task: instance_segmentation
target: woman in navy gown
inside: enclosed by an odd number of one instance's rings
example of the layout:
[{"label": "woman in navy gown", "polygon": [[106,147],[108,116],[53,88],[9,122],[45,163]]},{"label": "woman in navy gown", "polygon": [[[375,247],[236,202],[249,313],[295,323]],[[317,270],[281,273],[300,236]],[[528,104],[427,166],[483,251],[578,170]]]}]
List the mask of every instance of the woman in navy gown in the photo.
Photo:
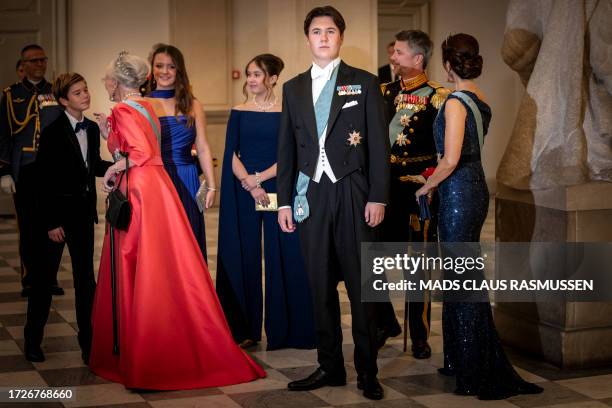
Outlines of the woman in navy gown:
[{"label": "woman in navy gown", "polygon": [[243,347],[249,347],[260,341],[263,318],[262,271],[261,245],[263,232],[265,267],[265,328],[268,350],[283,348],[314,348],[315,337],[312,301],[300,251],[298,235],[282,233],[278,225],[276,211],[255,211],[256,202],[265,207],[271,203],[269,194],[276,193],[277,138],[280,121],[281,104],[274,92],[273,88],[284,65],[281,59],[267,53],[251,59],[245,70],[247,79],[242,89],[248,101],[232,109],[228,125],[222,174],[219,228],[219,239],[216,286],[218,295],[227,317],[235,340]]},{"label": "woman in navy gown", "polygon": [[[194,235],[206,261],[207,258],[204,217],[203,210],[211,207],[214,203],[215,185],[211,151],[205,135],[206,122],[202,106],[198,100],[193,96],[182,53],[175,46],[162,45],[154,50],[151,61],[152,79],[149,83],[150,89],[147,100],[152,103],[161,125],[161,150],[164,166],[175,186],[191,225]],[[206,183],[206,193],[199,204],[196,195],[201,186],[198,169],[198,163],[203,172]],[[192,156],[192,147],[196,144],[197,160]]]},{"label": "woman in navy gown", "polygon": [[[455,92],[450,94],[434,122],[434,135],[439,157],[438,166],[426,183],[416,194],[417,198],[426,194],[430,197],[432,189],[437,187],[440,199],[439,216],[439,237],[441,242],[479,242],[481,230],[487,214],[489,197],[480,155],[482,144],[491,119],[491,109],[484,100],[482,92],[472,79],[481,75],[482,61],[477,40],[468,34],[456,34],[446,39],[442,45],[443,62],[449,81],[455,83]],[[442,375],[456,375],[456,393],[462,395],[477,395],[479,399],[503,399],[514,395],[539,393],[543,389],[523,380],[515,371],[504,352],[494,324],[490,303],[486,300],[478,302],[443,302],[444,367],[439,370]]]}]

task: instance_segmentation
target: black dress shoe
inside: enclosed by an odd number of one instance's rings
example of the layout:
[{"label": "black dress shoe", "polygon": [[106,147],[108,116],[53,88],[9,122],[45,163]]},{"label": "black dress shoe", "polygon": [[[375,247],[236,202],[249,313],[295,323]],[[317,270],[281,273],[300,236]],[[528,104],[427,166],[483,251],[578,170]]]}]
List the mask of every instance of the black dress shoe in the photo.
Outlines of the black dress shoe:
[{"label": "black dress shoe", "polygon": [[317,389],[326,386],[342,386],[346,385],[346,374],[340,374],[332,375],[323,371],[320,367],[313,373],[305,379],[290,382],[288,385],[288,390],[293,391],[307,391]]},{"label": "black dress shoe", "polygon": [[394,327],[385,327],[377,329],[376,340],[376,345],[378,349],[382,348],[385,344],[388,338],[398,336],[402,332],[399,325],[395,325]]},{"label": "black dress shoe", "polygon": [[29,346],[31,347],[26,347],[25,352],[25,357],[28,361],[35,362],[41,362],[45,361],[45,357],[43,352],[40,346]]},{"label": "black dress shoe", "polygon": [[258,342],[255,340],[250,339],[246,339],[239,343],[239,347],[243,349],[246,349],[257,345]]},{"label": "black dress shoe", "polygon": [[375,376],[358,376],[357,381],[357,388],[363,391],[363,395],[367,398],[373,400],[379,400],[383,399],[384,395],[384,390]]},{"label": "black dress shoe", "polygon": [[420,340],[422,341],[417,341],[413,343],[411,348],[412,352],[414,358],[419,359],[427,359],[431,357],[431,349],[429,345],[426,340]]},{"label": "black dress shoe", "polygon": [[55,285],[51,287],[51,294],[57,296],[62,296],[65,294],[64,289],[56,285]]},{"label": "black dress shoe", "polygon": [[444,366],[446,367],[438,368],[437,372],[438,371],[441,375],[448,376],[454,376],[455,374],[455,372],[453,368]]}]

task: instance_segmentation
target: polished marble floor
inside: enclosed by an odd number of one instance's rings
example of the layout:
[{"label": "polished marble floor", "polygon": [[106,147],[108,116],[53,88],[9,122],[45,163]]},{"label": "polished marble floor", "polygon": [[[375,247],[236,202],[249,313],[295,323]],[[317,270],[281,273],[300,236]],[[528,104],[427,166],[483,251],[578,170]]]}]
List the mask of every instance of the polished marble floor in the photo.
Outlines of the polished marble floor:
[{"label": "polished marble floor", "polygon": [[[440,305],[433,304],[431,343],[434,355],[428,360],[416,360],[402,351],[402,336],[390,341],[381,351],[379,360],[380,378],[386,392],[385,399],[379,402],[366,400],[357,389],[353,363],[349,308],[345,290],[341,285],[344,348],[349,384],[345,387],[324,388],[310,392],[287,392],[286,383],[308,374],[316,367],[316,352],[290,349],[270,352],[265,351],[265,343],[251,350],[250,354],[266,369],[269,377],[255,382],[233,386],[189,391],[136,393],[125,389],[122,385],[110,383],[94,375],[82,364],[75,334],[74,290],[72,289],[70,260],[66,252],[59,275],[60,284],[66,291],[65,296],[55,297],[43,345],[48,360],[42,363],[30,363],[22,357],[23,336],[26,302],[20,297],[18,239],[16,224],[13,219],[1,219],[0,224],[0,386],[69,386],[75,388],[76,400],[64,403],[51,403],[47,406],[97,406],[138,408],[143,407],[244,407],[289,408],[324,407],[366,408],[370,407],[399,408],[429,407],[433,408],[478,407],[563,407],[592,408],[612,406],[612,367],[593,370],[571,371],[560,370],[547,364],[517,355],[509,349],[510,356],[520,374],[528,380],[540,384],[545,390],[542,395],[514,397],[504,401],[483,402],[471,397],[460,397],[452,394],[454,387],[453,380],[440,376],[436,370],[441,364],[442,339],[441,334]],[[216,267],[216,231],[219,212],[212,210],[206,215],[210,268],[213,275]],[[481,238],[486,241],[494,239],[493,211],[490,212]],[[96,230],[96,265],[99,259],[103,228],[100,224]],[[0,404],[0,406],[30,407],[31,403]],[[398,316],[403,316],[403,305],[397,305]]]}]

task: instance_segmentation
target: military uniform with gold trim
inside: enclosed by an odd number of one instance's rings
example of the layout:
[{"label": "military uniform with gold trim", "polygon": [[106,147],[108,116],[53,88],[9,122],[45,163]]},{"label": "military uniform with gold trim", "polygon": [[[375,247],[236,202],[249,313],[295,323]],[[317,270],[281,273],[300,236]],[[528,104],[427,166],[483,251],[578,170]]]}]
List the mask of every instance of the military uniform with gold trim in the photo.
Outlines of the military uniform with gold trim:
[{"label": "military uniform with gold trim", "polygon": [[[442,104],[450,91],[439,84],[428,80],[427,75],[423,73],[409,80],[398,80],[380,86],[385,100],[389,122],[389,142],[391,147],[390,164],[391,169],[390,198],[385,217],[383,229],[384,241],[393,242],[437,242],[437,214],[438,202],[435,193],[431,206],[432,220],[419,221],[419,207],[414,194],[425,182],[437,165],[437,154],[433,134],[433,123]],[[418,358],[419,350],[415,351],[415,344],[425,346],[429,335],[430,317],[430,305],[426,302],[410,302],[408,317],[413,348],[413,354]],[[395,317],[383,312],[390,318],[383,324],[390,328],[396,324]],[[426,358],[431,352],[421,352],[421,358]]]},{"label": "military uniform with gold trim", "polygon": [[4,89],[0,106],[0,176],[10,175],[14,179],[16,192],[14,195],[15,205],[20,233],[20,255],[25,271],[22,281],[23,287],[29,287],[28,272],[38,268],[44,268],[44,273],[56,273],[60,259],[50,261],[45,255],[50,241],[48,237],[45,224],[40,221],[38,208],[40,199],[38,195],[40,189],[35,161],[39,138],[42,130],[56,119],[63,111],[53,96],[50,83],[44,79],[35,85],[26,78],[22,82],[18,82]]}]

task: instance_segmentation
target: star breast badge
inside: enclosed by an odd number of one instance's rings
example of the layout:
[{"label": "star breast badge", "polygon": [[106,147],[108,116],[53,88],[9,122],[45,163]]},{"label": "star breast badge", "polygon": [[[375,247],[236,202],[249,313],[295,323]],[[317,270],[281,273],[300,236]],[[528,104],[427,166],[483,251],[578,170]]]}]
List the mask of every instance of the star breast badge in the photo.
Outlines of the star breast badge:
[{"label": "star breast badge", "polygon": [[403,114],[400,118],[400,124],[405,127],[406,126],[408,126],[411,120],[411,119],[407,114]]},{"label": "star breast badge", "polygon": [[396,139],[396,144],[400,146],[404,146],[411,143],[403,132],[401,132],[397,134]]},{"label": "star breast badge", "polygon": [[349,136],[347,140],[348,141],[350,146],[358,146],[361,142],[362,136],[361,136],[359,131],[354,131],[350,133],[349,132]]}]

